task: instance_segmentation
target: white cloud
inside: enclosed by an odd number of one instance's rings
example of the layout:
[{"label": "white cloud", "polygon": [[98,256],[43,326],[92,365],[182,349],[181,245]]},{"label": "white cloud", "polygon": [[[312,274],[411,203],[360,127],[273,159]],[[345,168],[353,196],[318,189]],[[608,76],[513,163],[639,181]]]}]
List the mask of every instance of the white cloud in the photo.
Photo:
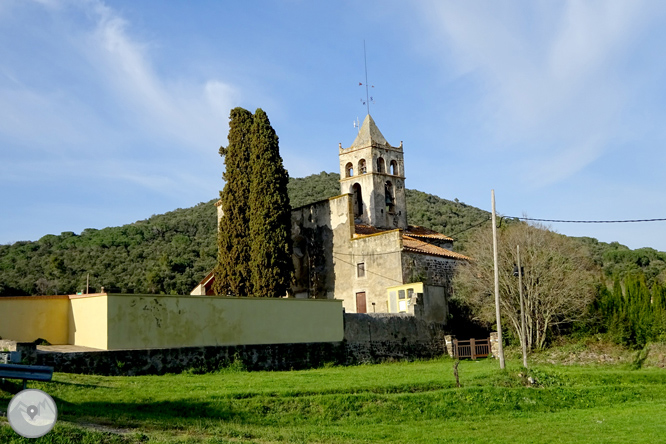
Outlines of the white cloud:
[{"label": "white cloud", "polygon": [[[176,67],[189,61],[170,61],[169,70],[161,69],[155,62],[156,43],[146,42],[133,35],[131,23],[101,1],[48,0],[31,3],[12,3],[13,12],[3,18],[6,27],[1,37],[22,42],[33,52],[29,53],[10,47],[0,48],[0,55],[5,55],[5,62],[0,70],[0,146],[4,167],[10,170],[29,159],[38,161],[42,154],[48,154],[54,171],[68,167],[69,159],[93,160],[96,165],[111,164],[122,170],[134,171],[139,166],[146,169],[135,174],[151,176],[155,166],[143,160],[158,151],[163,155],[160,165],[161,174],[175,177],[183,165],[168,158],[182,159],[183,153],[195,152],[199,159],[217,157],[217,149],[226,139],[228,113],[239,98],[239,90],[218,77],[186,73]],[[155,181],[133,181],[130,174],[117,176],[154,190]],[[36,28],[25,27],[17,21],[26,15],[35,18]],[[15,15],[17,23],[10,22]]]},{"label": "white cloud", "polygon": [[104,80],[122,99],[127,110],[159,137],[174,137],[181,143],[203,149],[209,149],[211,143],[221,139],[221,129],[224,130],[229,110],[238,99],[239,93],[234,87],[218,79],[211,79],[200,83],[179,79],[163,79],[158,76],[150,62],[149,45],[132,38],[128,31],[129,24],[111,9],[100,2],[93,2],[96,18],[96,27],[85,42],[87,55],[94,64],[99,74]]},{"label": "white cloud", "polygon": [[568,2],[507,4],[503,2],[446,2],[434,1],[423,3],[434,33],[442,43],[444,52],[452,52],[454,62],[461,74],[472,72],[485,82],[480,88],[479,106],[485,110],[483,116],[490,116],[490,122],[483,122],[492,128],[497,139],[490,144],[494,150],[519,150],[522,155],[535,155],[531,167],[535,174],[531,175],[537,186],[559,181],[580,170],[603,154],[610,140],[617,136],[631,89],[622,83],[621,73],[637,39],[656,14],[645,2],[582,2],[573,0]]}]

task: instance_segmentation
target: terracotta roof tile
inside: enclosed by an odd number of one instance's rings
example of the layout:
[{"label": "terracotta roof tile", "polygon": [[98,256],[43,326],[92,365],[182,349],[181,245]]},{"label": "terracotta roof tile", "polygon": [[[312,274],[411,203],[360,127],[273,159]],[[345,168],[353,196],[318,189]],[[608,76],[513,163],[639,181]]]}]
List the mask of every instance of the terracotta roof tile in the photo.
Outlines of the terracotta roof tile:
[{"label": "terracotta roof tile", "polygon": [[403,251],[411,252],[434,255],[457,260],[464,260],[468,261],[471,259],[466,256],[438,246],[434,245],[405,234],[402,235],[403,242]]},{"label": "terracotta roof tile", "polygon": [[[450,237],[430,229],[423,227],[410,225],[404,232],[404,234],[412,237],[419,238],[437,239],[440,240],[452,241],[454,240]],[[378,228],[373,226],[362,224],[355,224],[355,234],[360,235],[369,235],[391,230],[392,229]]]},{"label": "terracotta roof tile", "polygon": [[379,233],[385,231],[389,231],[386,229],[378,228],[373,226],[362,224],[356,224],[355,227],[355,234],[358,235],[369,235]]},{"label": "terracotta roof tile", "polygon": [[408,235],[414,237],[419,237],[452,241],[454,240],[450,237],[435,231],[424,227],[418,226],[412,226],[410,225],[404,233]]}]

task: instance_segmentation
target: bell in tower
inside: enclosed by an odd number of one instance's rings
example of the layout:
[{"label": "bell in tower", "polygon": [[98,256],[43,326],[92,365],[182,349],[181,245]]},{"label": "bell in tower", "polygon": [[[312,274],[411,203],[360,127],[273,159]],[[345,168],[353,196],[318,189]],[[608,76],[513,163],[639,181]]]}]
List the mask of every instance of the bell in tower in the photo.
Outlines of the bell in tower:
[{"label": "bell in tower", "polygon": [[385,139],[372,118],[368,113],[353,144],[348,148],[339,148],[341,194],[352,194],[355,223],[369,225],[379,228],[407,228],[405,193],[404,184],[405,180],[404,171],[403,148],[401,143],[399,147],[393,147]]}]

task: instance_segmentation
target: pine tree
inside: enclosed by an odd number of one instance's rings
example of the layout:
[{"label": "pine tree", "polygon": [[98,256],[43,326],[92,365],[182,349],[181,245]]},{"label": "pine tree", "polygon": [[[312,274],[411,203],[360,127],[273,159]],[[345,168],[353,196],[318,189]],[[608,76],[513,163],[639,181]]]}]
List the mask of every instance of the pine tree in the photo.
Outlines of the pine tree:
[{"label": "pine tree", "polygon": [[223,177],[226,182],[224,188],[220,193],[222,209],[224,214],[220,221],[218,236],[218,260],[214,271],[215,275],[214,292],[219,295],[250,296],[250,271],[248,265],[250,261],[249,221],[250,163],[250,133],[252,128],[253,116],[248,110],[238,107],[231,110],[230,117],[230,127],[228,137],[228,146],[219,148],[220,155],[224,157],[225,169]]},{"label": "pine tree", "polygon": [[272,297],[280,297],[285,295],[290,285],[293,267],[291,255],[291,209],[287,189],[289,178],[279,153],[278,138],[265,112],[261,109],[256,109],[252,131],[251,172],[249,205],[250,209],[250,220],[251,258],[250,265],[252,285],[255,296]]}]

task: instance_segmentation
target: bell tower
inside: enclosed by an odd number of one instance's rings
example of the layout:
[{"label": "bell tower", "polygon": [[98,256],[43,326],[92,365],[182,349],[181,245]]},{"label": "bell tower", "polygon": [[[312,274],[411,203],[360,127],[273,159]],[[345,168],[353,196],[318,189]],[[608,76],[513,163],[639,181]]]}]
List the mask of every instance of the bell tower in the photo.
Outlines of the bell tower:
[{"label": "bell tower", "polygon": [[406,206],[404,185],[405,179],[402,141],[399,147],[393,147],[385,139],[372,118],[368,113],[353,144],[348,148],[339,147],[340,171],[340,184],[341,194],[353,194],[353,210],[355,222],[381,228],[407,228]]}]

